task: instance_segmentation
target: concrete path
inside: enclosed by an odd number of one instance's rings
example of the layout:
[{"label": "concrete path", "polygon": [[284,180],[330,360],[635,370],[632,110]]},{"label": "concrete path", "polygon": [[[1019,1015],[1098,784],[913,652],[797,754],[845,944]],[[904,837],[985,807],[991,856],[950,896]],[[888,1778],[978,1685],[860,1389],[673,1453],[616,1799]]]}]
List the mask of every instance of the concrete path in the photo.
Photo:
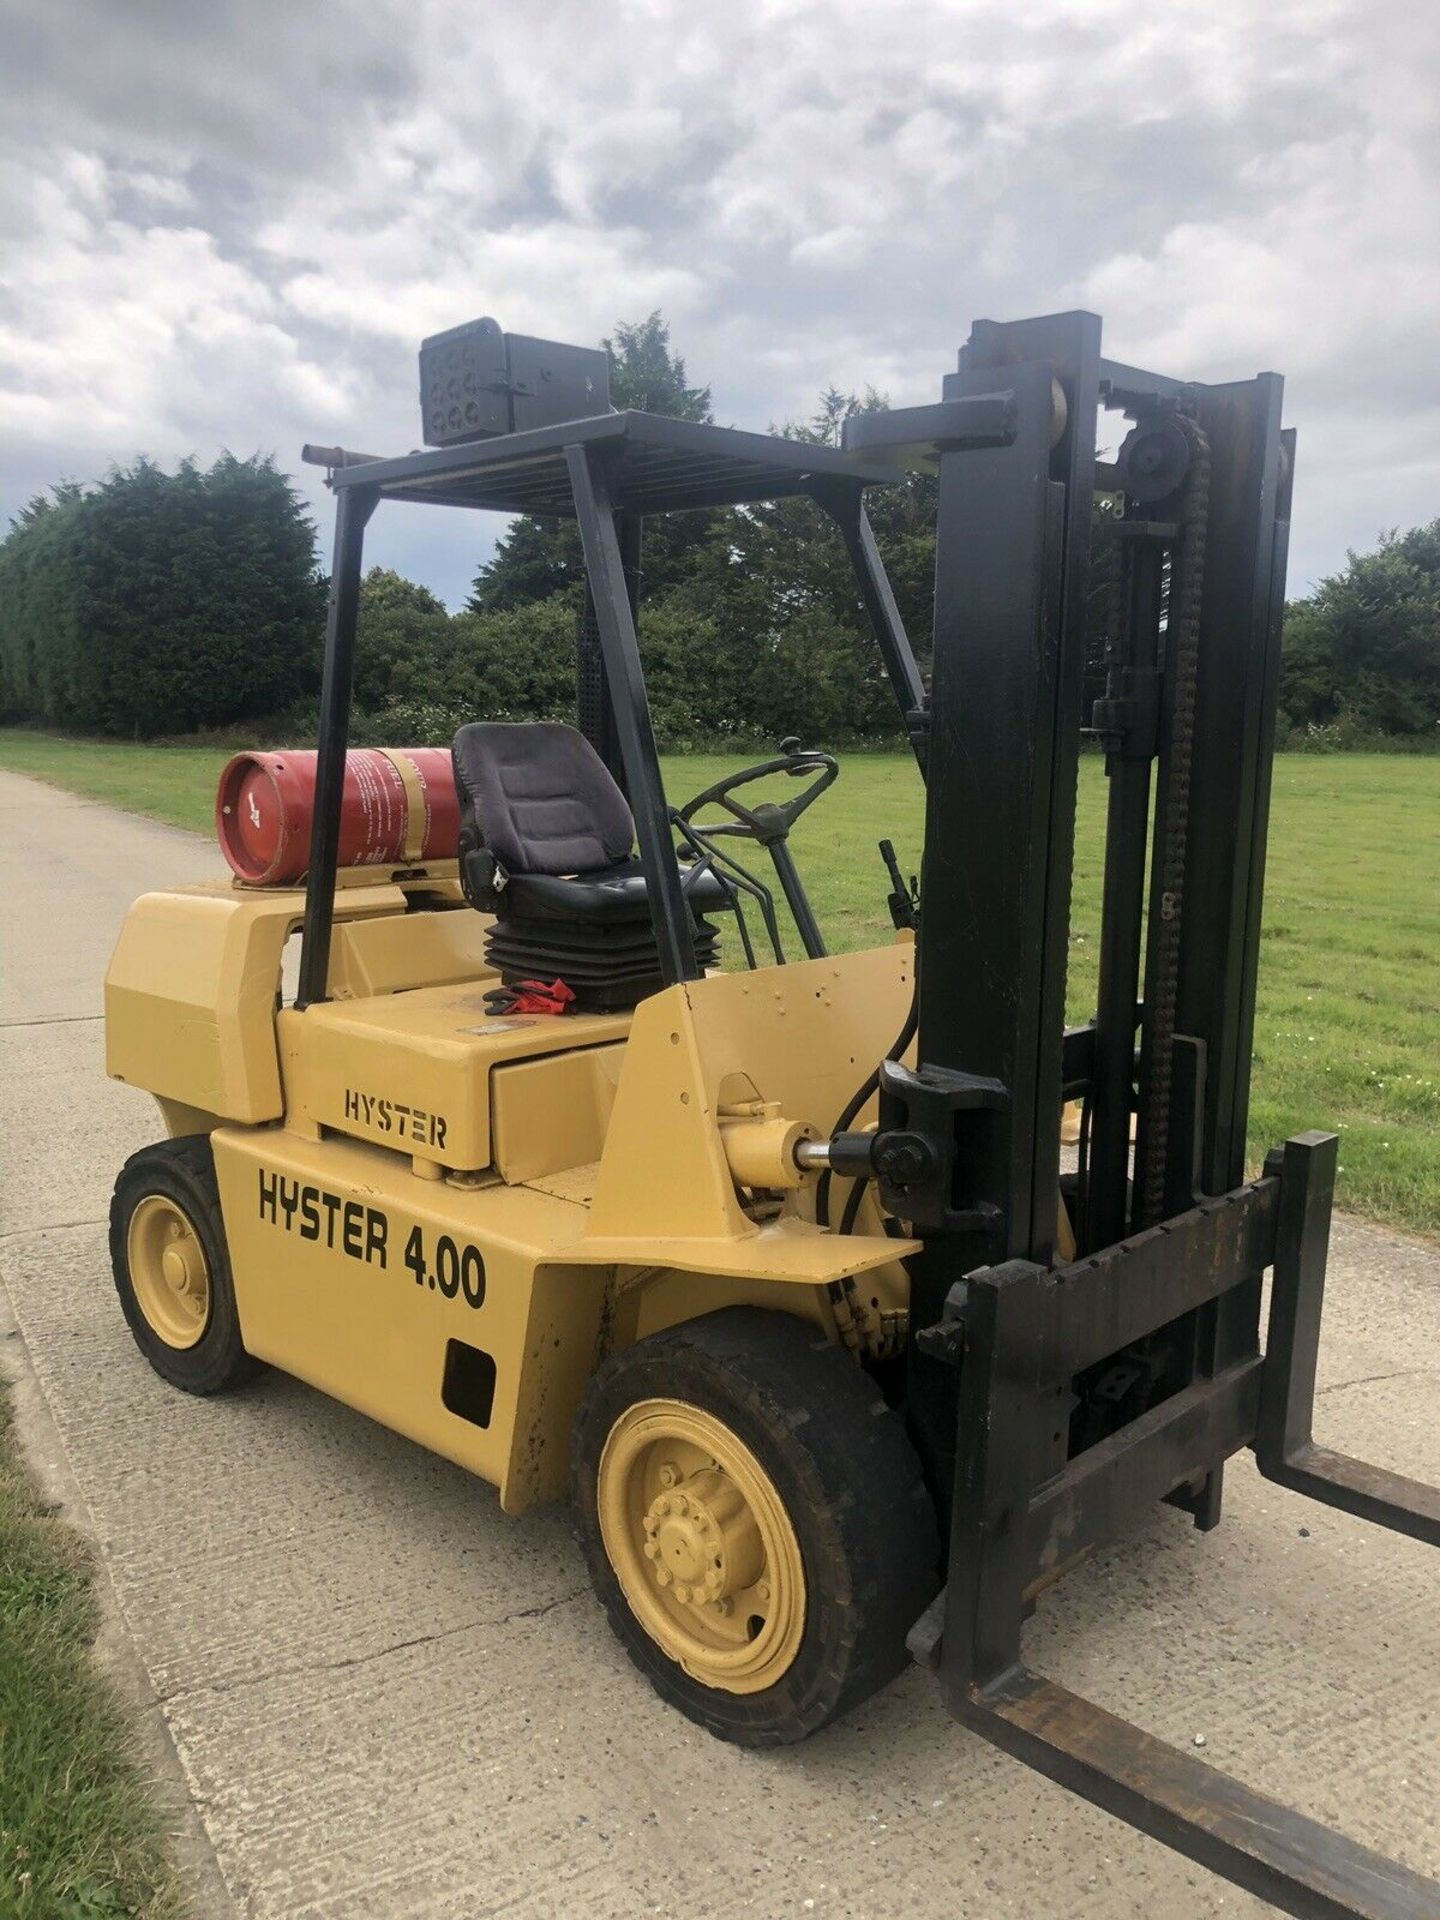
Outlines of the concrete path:
[{"label": "concrete path", "polygon": [[[121,1664],[141,1674],[163,1788],[177,1761],[197,1816],[178,1821],[197,1913],[335,1920],[478,1920],[478,1916],[946,1916],[946,1920],[1183,1920],[1269,1911],[999,1755],[948,1721],[930,1679],[914,1670],[860,1713],[802,1748],[758,1758],[719,1745],[661,1706],[627,1664],[590,1597],[564,1513],[508,1521],[487,1487],[282,1376],[211,1404],[168,1390],[137,1355],[112,1295],[103,1225],[115,1169],[160,1129],[149,1100],[103,1079],[99,986],[123,910],[137,892],[216,871],[208,843],[0,774],[0,1324],[36,1458],[101,1551],[116,1603]],[[1263,1485],[1243,1460],[1231,1469],[1225,1525],[1206,1538],[1169,1510],[1044,1599],[1026,1638],[1031,1664],[1235,1773],[1431,1873],[1440,1872],[1440,1592],[1425,1550]],[[1334,1445],[1440,1479],[1440,1254],[1387,1232],[1339,1223],[1321,1385],[1324,1434]]]}]

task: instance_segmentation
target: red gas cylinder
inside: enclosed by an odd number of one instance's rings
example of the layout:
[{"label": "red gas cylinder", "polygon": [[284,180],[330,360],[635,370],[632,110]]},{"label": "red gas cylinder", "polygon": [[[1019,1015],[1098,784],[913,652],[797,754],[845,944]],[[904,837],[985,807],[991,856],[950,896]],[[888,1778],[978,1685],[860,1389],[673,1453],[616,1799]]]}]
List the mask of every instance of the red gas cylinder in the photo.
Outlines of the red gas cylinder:
[{"label": "red gas cylinder", "polygon": [[[347,753],[341,813],[338,862],[340,866],[410,866],[457,855],[460,812],[449,750],[432,748],[384,749],[358,749]],[[313,751],[251,752],[235,755],[222,771],[217,794],[216,823],[221,849],[234,872],[251,885],[284,885],[299,881],[309,865],[318,755]]]}]

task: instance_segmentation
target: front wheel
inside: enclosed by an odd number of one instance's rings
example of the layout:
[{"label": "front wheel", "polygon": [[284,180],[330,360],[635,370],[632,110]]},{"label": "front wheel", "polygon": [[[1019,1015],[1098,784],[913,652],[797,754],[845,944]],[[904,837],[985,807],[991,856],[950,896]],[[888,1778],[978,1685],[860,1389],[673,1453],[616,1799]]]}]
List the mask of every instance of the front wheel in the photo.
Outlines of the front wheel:
[{"label": "front wheel", "polygon": [[650,1336],[606,1362],[591,1381],[574,1429],[573,1486],[579,1535],[596,1591],[631,1658],[663,1697],[719,1737],[751,1747],[802,1739],[865,1698],[902,1667],[905,1634],[936,1591],[938,1547],[932,1506],[903,1426],[853,1359],[795,1318],[735,1307]]}]

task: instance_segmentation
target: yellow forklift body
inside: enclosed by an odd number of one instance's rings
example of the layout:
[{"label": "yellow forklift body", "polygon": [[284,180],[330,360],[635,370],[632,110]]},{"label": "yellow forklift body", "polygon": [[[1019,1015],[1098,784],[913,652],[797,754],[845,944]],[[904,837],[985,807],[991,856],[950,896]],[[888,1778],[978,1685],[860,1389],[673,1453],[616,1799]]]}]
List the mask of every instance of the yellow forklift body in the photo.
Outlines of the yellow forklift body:
[{"label": "yellow forklift body", "polygon": [[[829,1338],[880,1350],[903,1323],[909,1293],[902,1258],[915,1244],[886,1237],[868,1203],[849,1236],[822,1230],[814,1219],[814,1177],[799,1174],[790,1149],[799,1135],[826,1133],[867,1063],[891,1045],[911,1000],[911,944],[685,983],[649,997],[631,1014],[496,1016],[485,1007],[484,917],[458,906],[454,878],[441,876],[346,875],[337,892],[329,1000],[300,1010],[279,1004],[284,945],[303,917],[303,893],[212,884],[144,896],[126,921],[106,983],[110,1072],[157,1095],[171,1133],[210,1133],[241,1327],[246,1349],[494,1482],[508,1512],[563,1494],[572,1421],[587,1378],[606,1354],[675,1323],[731,1305],[755,1305],[806,1318]],[[443,903],[437,911],[406,910],[417,885]]]},{"label": "yellow forklift body", "polygon": [[491,1074],[504,1062],[562,1050],[582,1049],[623,1038],[629,1024],[629,1015],[499,1016],[487,1010],[484,995],[493,977],[447,987],[427,988],[353,1001],[335,1000],[278,1015],[290,1124],[305,1132],[323,1127],[410,1154],[419,1164],[416,1171],[438,1179],[445,1169],[476,1173],[491,1165]]},{"label": "yellow forklift body", "polygon": [[514,1512],[563,1492],[570,1417],[599,1354],[599,1327],[608,1296],[601,1274],[566,1257],[584,1227],[584,1207],[528,1187],[463,1190],[415,1177],[406,1159],[383,1148],[346,1140],[304,1140],[288,1130],[221,1128],[211,1136],[241,1327],[246,1349],[498,1485],[505,1508]]},{"label": "yellow forklift body", "polygon": [[[218,880],[145,895],[134,902],[123,924],[105,981],[106,1073],[157,1095],[171,1132],[204,1131],[221,1119],[252,1124],[277,1119],[284,1113],[275,1016],[285,945],[304,919],[304,889],[261,890]],[[343,999],[484,976],[483,938],[488,918],[464,910],[408,914],[407,889],[379,871],[350,870],[342,875],[335,902],[336,923],[330,970],[331,992]],[[448,901],[461,900],[453,861],[430,868],[422,878],[426,891]]]},{"label": "yellow forklift body", "polygon": [[198,1112],[249,1123],[275,1120],[284,1112],[275,1029],[275,1003],[285,942],[304,911],[302,895],[246,893],[223,882],[143,895],[133,904],[124,922],[105,980],[107,1073]]}]

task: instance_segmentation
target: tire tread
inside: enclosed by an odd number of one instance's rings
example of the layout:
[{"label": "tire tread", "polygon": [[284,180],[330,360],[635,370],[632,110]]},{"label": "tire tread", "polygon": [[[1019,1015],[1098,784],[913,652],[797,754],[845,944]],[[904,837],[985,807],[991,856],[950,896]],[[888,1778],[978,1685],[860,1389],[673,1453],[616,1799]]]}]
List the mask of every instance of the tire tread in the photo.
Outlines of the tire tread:
[{"label": "tire tread", "polygon": [[[113,1275],[122,1310],[140,1349],[153,1368],[171,1384],[198,1396],[209,1396],[243,1384],[261,1371],[261,1364],[245,1351],[240,1331],[212,1148],[208,1135],[188,1135],[153,1143],[130,1155],[117,1177],[110,1210],[109,1241]],[[160,1340],[144,1317],[129,1279],[127,1241],[129,1222],[136,1201],[153,1192],[168,1193],[186,1207],[204,1246],[212,1291],[211,1317],[205,1333],[193,1348],[175,1349]]]},{"label": "tire tread", "polygon": [[[762,1748],[799,1740],[861,1703],[905,1665],[905,1635],[937,1589],[938,1542],[933,1509],[904,1426],[858,1363],[798,1319],[772,1311],[738,1307],[706,1315],[648,1337],[605,1362],[592,1378],[576,1421],[572,1479],[580,1540],[611,1625],[632,1659],[662,1695],[715,1735],[740,1744]],[[810,1666],[801,1698],[782,1682],[758,1695],[737,1696],[702,1688],[657,1649],[633,1617],[605,1554],[594,1512],[594,1477],[619,1383],[629,1376],[637,1387],[632,1400],[663,1392],[682,1398],[685,1382],[706,1381],[732,1398],[737,1414],[754,1428],[783,1440],[812,1511],[794,1516],[805,1537],[810,1644],[818,1605],[824,1609],[822,1660]]]}]

